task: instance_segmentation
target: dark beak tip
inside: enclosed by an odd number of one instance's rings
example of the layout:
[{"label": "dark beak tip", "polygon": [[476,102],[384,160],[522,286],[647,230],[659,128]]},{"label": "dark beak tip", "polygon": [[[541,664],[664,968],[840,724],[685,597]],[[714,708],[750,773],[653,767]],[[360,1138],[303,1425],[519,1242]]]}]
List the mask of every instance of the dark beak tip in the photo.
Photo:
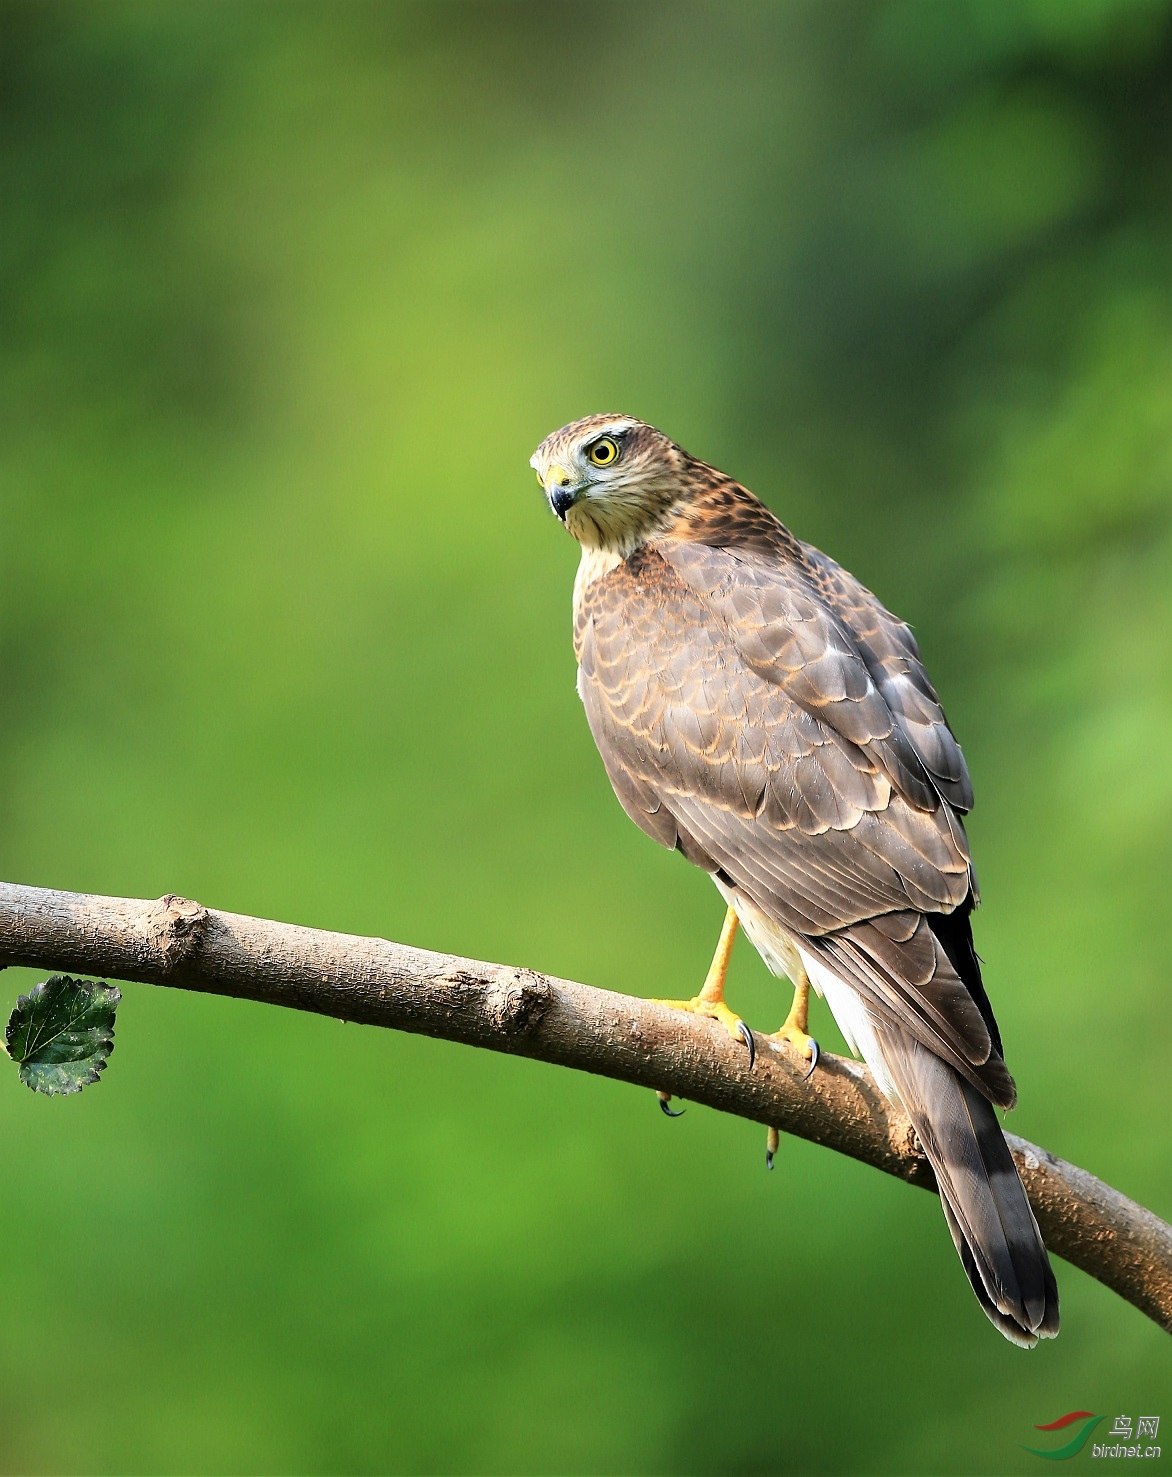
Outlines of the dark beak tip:
[{"label": "dark beak tip", "polygon": [[558,487],[550,492],[548,498],[551,507],[556,516],[564,523],[569,509],[574,503],[576,494],[572,490]]}]

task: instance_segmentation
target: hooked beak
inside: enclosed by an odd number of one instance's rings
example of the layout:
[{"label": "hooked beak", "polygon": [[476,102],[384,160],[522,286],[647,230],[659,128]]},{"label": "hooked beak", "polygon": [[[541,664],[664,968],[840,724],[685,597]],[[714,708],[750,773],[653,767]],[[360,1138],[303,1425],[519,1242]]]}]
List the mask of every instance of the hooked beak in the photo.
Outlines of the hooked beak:
[{"label": "hooked beak", "polygon": [[573,488],[554,487],[546,494],[552,510],[560,520],[564,523],[569,509],[577,499],[577,490]]},{"label": "hooked beak", "polygon": [[570,473],[559,464],[551,468],[545,484],[546,496],[552,511],[564,524],[569,509],[575,502],[581,489],[574,481]]}]

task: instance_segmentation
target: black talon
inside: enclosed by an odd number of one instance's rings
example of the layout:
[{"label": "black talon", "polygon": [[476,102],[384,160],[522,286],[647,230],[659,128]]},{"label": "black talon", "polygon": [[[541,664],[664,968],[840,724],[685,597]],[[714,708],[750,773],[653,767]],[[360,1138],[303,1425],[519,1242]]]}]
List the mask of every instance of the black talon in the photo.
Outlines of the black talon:
[{"label": "black talon", "polygon": [[812,1052],[812,1058],[809,1067],[802,1077],[804,1081],[808,1080],[813,1073],[818,1063],[820,1055],[820,1049],[816,1040],[811,1037],[810,1040]]},{"label": "black talon", "polygon": [[774,1154],[772,1150],[767,1149],[766,1156],[766,1161],[767,1169],[771,1171],[774,1169]]},{"label": "black talon", "polygon": [[657,1096],[660,1108],[664,1114],[670,1118],[677,1118],[684,1115],[687,1109],[681,1109],[677,1111],[673,1111],[669,1106],[669,1097],[665,1095],[659,1094]]},{"label": "black talon", "polygon": [[749,1054],[749,1066],[751,1071],[755,1063],[755,1044],[752,1032],[743,1021],[739,1021],[737,1028],[739,1036],[748,1048]]}]

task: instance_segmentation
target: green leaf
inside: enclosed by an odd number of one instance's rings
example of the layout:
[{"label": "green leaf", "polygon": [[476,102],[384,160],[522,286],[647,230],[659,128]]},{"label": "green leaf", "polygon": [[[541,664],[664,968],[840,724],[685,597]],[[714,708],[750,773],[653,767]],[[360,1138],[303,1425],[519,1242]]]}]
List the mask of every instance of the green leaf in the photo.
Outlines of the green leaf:
[{"label": "green leaf", "polygon": [[74,1094],[99,1077],[113,1049],[113,1036],[116,1010],[121,998],[120,990],[104,983],[76,980],[68,976],[56,975],[34,986],[27,996],[20,996],[7,1024],[5,1035],[8,1053],[18,1067],[21,1080],[32,1090],[49,1095]]}]

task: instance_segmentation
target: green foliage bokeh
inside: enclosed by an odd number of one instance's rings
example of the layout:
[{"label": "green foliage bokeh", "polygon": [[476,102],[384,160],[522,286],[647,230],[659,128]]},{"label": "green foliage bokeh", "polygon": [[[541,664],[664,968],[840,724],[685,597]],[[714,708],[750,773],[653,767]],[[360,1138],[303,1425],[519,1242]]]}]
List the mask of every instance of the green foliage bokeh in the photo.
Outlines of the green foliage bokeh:
[{"label": "green foliage bokeh", "polygon": [[[541,504],[526,458],[548,430],[591,410],[629,410],[738,476],[911,620],[969,758],[979,799],[971,827],[985,899],[976,934],[1022,1101],[1010,1124],[1167,1216],[1172,1210],[1167,1064],[1172,1041],[1167,881],[1172,865],[1172,294],[1169,287],[1172,9],[1167,0],[897,0],[878,3],[262,4],[3,3],[0,21],[0,874],[17,882],[136,896],[178,892],[216,906],[527,965],[640,994],[689,994],[702,976],[722,912],[710,883],[636,833],[611,796],[575,697],[567,615],[576,551]],[[1060,1264],[1064,1333],[1029,1356],[1000,1341],[974,1304],[933,1198],[795,1141],[766,1175],[763,1130],[696,1109],[668,1125],[648,1093],[534,1064],[257,1006],[128,986],[111,1070],[80,1099],[43,1102],[10,1081],[0,1094],[5,1192],[0,1199],[0,1469],[13,1472],[502,1473],[1029,1472],[1033,1426],[1073,1409],[1172,1416],[1168,1337],[1096,1284]],[[748,948],[740,950],[729,993],[755,1026],[771,1030],[787,1002]],[[6,973],[11,1000],[36,977]]]}]

